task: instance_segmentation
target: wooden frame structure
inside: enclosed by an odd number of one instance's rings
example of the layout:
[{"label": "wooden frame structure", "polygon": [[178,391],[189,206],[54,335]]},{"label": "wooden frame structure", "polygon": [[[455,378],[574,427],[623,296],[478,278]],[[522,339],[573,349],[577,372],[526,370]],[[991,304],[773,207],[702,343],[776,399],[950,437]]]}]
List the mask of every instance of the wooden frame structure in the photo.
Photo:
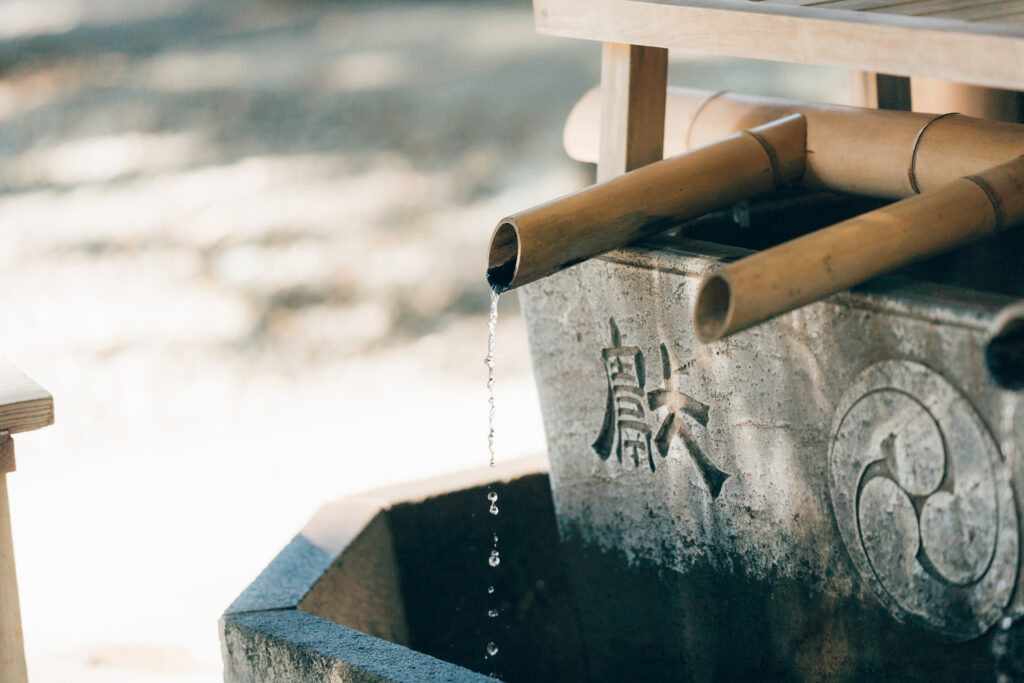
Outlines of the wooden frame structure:
[{"label": "wooden frame structure", "polygon": [[[850,70],[852,90],[862,105],[883,106],[910,97],[907,80],[895,77],[911,77],[935,96],[935,101],[971,104],[977,94],[992,96],[977,114],[1013,118],[1013,112],[1000,112],[1003,106],[1016,104],[1016,94],[987,88],[1024,89],[1024,0],[534,0],[535,20],[539,33],[603,41],[598,178],[601,182],[662,158],[665,145],[668,48],[675,48],[731,56],[766,59],[844,68]],[[706,342],[721,337],[721,324],[697,336]],[[980,183],[972,176],[963,182]],[[909,176],[915,176],[912,158]],[[979,186],[993,199],[983,182]],[[922,79],[946,79],[927,83]]]},{"label": "wooden frame structure", "polygon": [[667,49],[672,48],[716,54],[846,68],[864,74],[866,99],[882,98],[874,73],[945,79],[978,86],[1024,91],[1024,0],[957,0],[831,0],[824,2],[809,0],[534,0],[535,25],[541,34],[602,41],[602,125],[598,180],[603,180],[661,158],[664,134]]},{"label": "wooden frame structure", "polygon": [[[935,78],[989,87],[1024,91],[1024,2],[1018,0],[545,0],[534,0],[535,22],[539,33],[656,48],[673,48],[714,54],[837,67],[858,71]],[[648,72],[637,83],[642,89],[658,78]],[[631,52],[619,47],[618,60]]]},{"label": "wooden frame structure", "polygon": [[1024,91],[1024,2],[1013,0],[993,3],[989,0],[914,0],[897,3],[879,0],[834,0],[822,3],[803,0],[533,0],[537,31],[550,35],[603,41],[602,66],[602,127],[599,181],[661,158],[667,78],[667,48],[674,48],[724,55],[840,67],[855,71],[937,78],[990,87]]}]

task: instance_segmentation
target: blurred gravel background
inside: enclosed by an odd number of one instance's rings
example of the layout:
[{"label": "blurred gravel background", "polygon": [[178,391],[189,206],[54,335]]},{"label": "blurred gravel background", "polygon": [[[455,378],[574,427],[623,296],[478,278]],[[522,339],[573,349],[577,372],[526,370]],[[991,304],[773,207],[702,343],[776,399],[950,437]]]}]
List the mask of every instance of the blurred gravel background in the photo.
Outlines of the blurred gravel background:
[{"label": "blurred gravel background", "polygon": [[[345,493],[486,464],[485,348],[488,295],[483,280],[486,243],[497,218],[589,183],[590,170],[564,158],[560,129],[573,102],[598,81],[599,45],[534,36],[529,2],[434,2],[263,0],[0,0],[0,350],[55,395],[57,425],[17,439],[19,471],[9,478],[26,643],[33,681],[219,681],[218,615],[320,505]],[[523,326],[513,296],[503,297],[497,359],[499,460],[544,451]],[[691,85],[842,101],[846,76],[835,72],[676,56],[672,80]]]}]

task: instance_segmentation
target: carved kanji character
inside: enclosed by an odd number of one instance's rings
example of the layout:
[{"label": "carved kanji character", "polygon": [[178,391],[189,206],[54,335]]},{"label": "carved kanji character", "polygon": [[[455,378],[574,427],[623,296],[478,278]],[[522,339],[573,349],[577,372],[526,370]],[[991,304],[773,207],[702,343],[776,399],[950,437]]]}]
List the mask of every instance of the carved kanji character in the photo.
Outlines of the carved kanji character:
[{"label": "carved kanji character", "polygon": [[608,391],[605,416],[602,430],[592,447],[602,460],[607,460],[614,451],[620,464],[624,454],[632,459],[634,466],[638,466],[642,457],[647,459],[652,470],[654,465],[651,443],[651,430],[647,423],[643,400],[644,396],[645,370],[643,353],[637,347],[621,345],[621,338],[614,320],[610,320],[612,347],[604,349],[602,353],[607,380]]}]

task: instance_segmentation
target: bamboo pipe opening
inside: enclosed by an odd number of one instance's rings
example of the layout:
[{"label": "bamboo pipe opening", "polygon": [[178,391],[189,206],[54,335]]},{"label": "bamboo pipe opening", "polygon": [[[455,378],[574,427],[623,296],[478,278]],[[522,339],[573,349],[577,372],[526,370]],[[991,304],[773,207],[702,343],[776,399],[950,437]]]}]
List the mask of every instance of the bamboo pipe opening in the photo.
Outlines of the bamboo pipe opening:
[{"label": "bamboo pipe opening", "polygon": [[720,337],[729,326],[733,310],[733,300],[731,287],[727,278],[720,274],[713,274],[703,282],[698,292],[694,318],[695,333],[700,342],[707,343]]},{"label": "bamboo pipe opening", "polygon": [[1024,390],[1024,304],[1010,308],[1005,315],[1001,315],[994,326],[995,331],[986,346],[985,353],[986,364],[994,380],[1002,387],[1012,390]]},{"label": "bamboo pipe opening", "polygon": [[488,283],[494,291],[500,293],[508,290],[514,280],[519,267],[520,255],[520,240],[518,228],[512,221],[505,220],[498,225],[491,239],[486,276]]}]

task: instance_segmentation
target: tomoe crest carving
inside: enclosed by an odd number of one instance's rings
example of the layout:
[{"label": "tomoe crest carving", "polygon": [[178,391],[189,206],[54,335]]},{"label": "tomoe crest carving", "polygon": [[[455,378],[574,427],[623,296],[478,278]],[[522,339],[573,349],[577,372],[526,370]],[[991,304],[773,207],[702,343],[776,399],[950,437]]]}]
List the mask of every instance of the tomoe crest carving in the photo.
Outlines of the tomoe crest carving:
[{"label": "tomoe crest carving", "polygon": [[967,640],[981,635],[998,620],[1013,594],[1018,564],[1019,527],[1010,478],[994,439],[966,399],[942,377],[921,364],[904,361],[885,361],[863,371],[841,399],[835,415],[829,461],[830,492],[838,527],[852,560],[881,603],[900,621],[918,624],[954,640]]}]

